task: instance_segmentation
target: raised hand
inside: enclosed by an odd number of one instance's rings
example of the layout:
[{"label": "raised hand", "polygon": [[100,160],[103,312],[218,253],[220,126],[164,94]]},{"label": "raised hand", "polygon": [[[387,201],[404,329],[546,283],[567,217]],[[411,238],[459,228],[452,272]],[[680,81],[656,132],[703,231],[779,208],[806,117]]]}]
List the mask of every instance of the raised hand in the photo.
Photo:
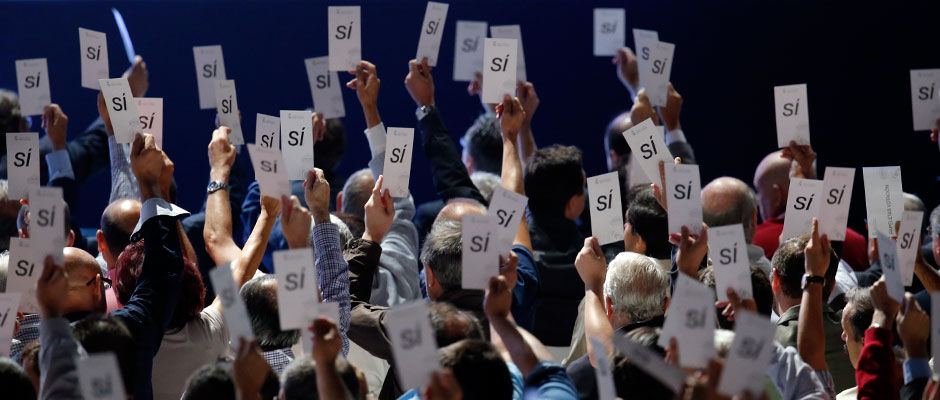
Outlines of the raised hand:
[{"label": "raised hand", "polygon": [[364,107],[370,106],[373,107],[377,104],[377,99],[381,82],[377,75],[376,66],[370,62],[363,60],[357,69],[349,72],[350,74],[355,75],[353,79],[347,82],[346,86],[351,89],[356,91],[360,104]]},{"label": "raised hand", "polygon": [[336,324],[323,317],[319,317],[314,320],[313,325],[309,328],[313,333],[312,337],[313,345],[313,352],[312,357],[317,364],[330,366],[334,364],[342,348],[342,337],[337,328]]},{"label": "raised hand", "polygon": [[[653,195],[657,202],[664,210],[668,211],[668,203],[666,199],[667,193],[665,189],[667,186],[665,176],[665,163],[661,160],[658,165],[660,177],[660,184],[655,184],[651,183],[650,186],[653,192]],[[676,165],[681,164],[681,157],[675,157],[673,161]]]},{"label": "raised hand", "polygon": [[791,164],[790,177],[805,179],[816,179],[817,175],[813,164],[816,158],[816,154],[810,145],[799,145],[794,141],[790,141],[789,146],[781,150],[781,157],[791,160]]},{"label": "raised hand", "polygon": [[249,398],[259,398],[260,392],[270,372],[270,368],[262,354],[256,340],[253,339],[248,342],[245,338],[239,337],[239,344],[235,358],[232,365],[232,379],[237,390],[240,394]]},{"label": "raised hand", "polygon": [[327,128],[326,127],[326,119],[322,113],[313,112],[312,115],[312,130],[313,138],[315,142],[319,142],[323,140],[325,136]]},{"label": "raised hand", "polygon": [[326,223],[330,222],[329,210],[330,186],[322,170],[317,168],[311,171],[307,171],[307,176],[304,185],[304,196],[316,223]]},{"label": "raised hand", "polygon": [[130,157],[132,170],[138,181],[141,191],[141,201],[154,197],[160,197],[167,199],[174,169],[174,165],[164,152],[157,147],[153,135],[143,133],[136,136],[132,144]]},{"label": "raised hand", "polygon": [[715,303],[716,307],[723,308],[722,315],[725,316],[728,321],[734,321],[736,313],[741,310],[745,310],[757,313],[757,308],[755,300],[753,298],[745,299],[741,299],[734,290],[733,288],[729,287],[726,293],[728,297],[728,301]]},{"label": "raised hand", "polygon": [[525,113],[525,120],[530,122],[540,104],[540,100],[535,90],[534,85],[530,82],[517,82],[517,95],[520,102]]},{"label": "raised hand", "polygon": [[630,118],[634,125],[640,123],[649,118],[652,118],[654,125],[660,125],[659,120],[644,89],[639,91],[632,107],[631,108]]},{"label": "raised hand", "polygon": [[505,320],[509,316],[512,300],[512,292],[508,285],[505,277],[502,276],[490,277],[489,285],[485,293],[484,306],[484,312],[490,320]]},{"label": "raised hand", "polygon": [[502,103],[496,106],[496,113],[500,121],[503,139],[510,142],[515,143],[527,114],[521,104],[519,99],[506,94],[503,99]]},{"label": "raised hand", "polygon": [[141,56],[136,55],[134,64],[126,70],[122,76],[128,79],[128,81],[133,97],[144,97],[149,87],[149,74],[146,63],[143,60]]},{"label": "raised hand", "polygon": [[583,247],[577,255],[575,261],[576,270],[584,283],[586,289],[592,290],[600,297],[602,297],[602,290],[606,277],[606,259],[597,239],[593,237],[589,237],[585,239]]},{"label": "raised hand", "polygon": [[888,295],[886,282],[883,276],[871,286],[870,291],[874,308],[874,311],[870,327],[875,328],[884,328],[891,329],[898,311],[899,307],[898,303]]},{"label": "raised hand", "polygon": [[212,176],[210,179],[226,181],[236,157],[236,151],[235,146],[231,145],[229,140],[230,128],[222,126],[213,131],[211,140],[208,146],[208,155],[211,171],[211,175],[220,175],[218,176]]},{"label": "raised hand", "polygon": [[51,255],[47,255],[44,261],[44,265],[42,273],[37,283],[36,296],[43,318],[47,319],[51,318],[55,318],[63,315],[62,307],[67,297],[69,291],[68,274],[64,267],[55,264]]},{"label": "raised hand", "polygon": [[394,220],[395,213],[394,202],[388,190],[383,188],[384,176],[380,175],[376,181],[370,198],[364,206],[365,214],[365,231],[362,238],[376,243],[380,243],[391,226]]},{"label": "raised hand", "polygon": [[927,343],[930,333],[930,318],[921,308],[919,304],[911,293],[905,293],[903,312],[898,314],[896,318],[899,336],[908,354],[908,358],[929,358],[927,351]]},{"label": "raised hand", "polygon": [[676,263],[679,271],[694,279],[698,279],[697,273],[703,259],[707,256],[708,248],[708,226],[702,222],[702,229],[700,234],[696,235],[691,233],[690,229],[686,226],[682,226],[680,234],[670,233],[670,241],[679,248],[676,257]]},{"label": "raised hand", "polygon": [[42,117],[42,128],[46,130],[47,135],[52,143],[54,150],[58,150],[65,149],[66,141],[67,126],[69,120],[62,110],[59,105],[53,103],[45,107]]},{"label": "raised hand", "polygon": [[813,218],[812,229],[812,235],[804,250],[804,261],[806,274],[814,276],[825,276],[830,264],[831,250],[831,244],[826,234],[819,235],[819,224],[817,218]]},{"label": "raised hand", "polygon": [[282,205],[281,200],[275,197],[266,196],[262,196],[260,201],[262,207],[261,211],[270,216],[275,216],[279,214]]},{"label": "raised hand", "polygon": [[674,88],[671,82],[668,85],[666,106],[659,108],[659,115],[667,131],[673,131],[681,128],[679,121],[679,116],[682,104],[682,97]]},{"label": "raised hand", "polygon": [[420,63],[413,59],[409,61],[409,72],[405,79],[405,86],[412,98],[419,107],[434,104],[434,84],[431,72],[432,67],[428,66],[426,56]]},{"label": "raised hand", "polygon": [[302,206],[296,196],[292,196],[288,199],[285,195],[281,197],[281,224],[283,233],[290,249],[294,249],[307,247],[307,238],[311,231],[311,214],[309,210]]},{"label": "raised hand", "polygon": [[626,47],[624,47],[619,50],[617,55],[612,59],[612,63],[616,65],[616,72],[619,79],[631,93],[635,93],[639,87],[639,79],[637,58],[631,49]]}]

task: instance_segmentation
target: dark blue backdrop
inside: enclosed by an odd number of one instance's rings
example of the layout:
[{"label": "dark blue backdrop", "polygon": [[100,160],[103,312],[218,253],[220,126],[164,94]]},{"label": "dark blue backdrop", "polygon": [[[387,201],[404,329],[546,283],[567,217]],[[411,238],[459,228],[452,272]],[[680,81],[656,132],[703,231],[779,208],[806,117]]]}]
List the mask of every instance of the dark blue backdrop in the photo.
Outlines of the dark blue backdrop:
[{"label": "dark blue backdrop", "polygon": [[[908,69],[940,67],[936,28],[940,10],[939,2],[864,3],[855,1],[734,2],[724,1],[451,0],[435,79],[438,103],[454,136],[460,136],[479,111],[477,99],[466,95],[465,83],[452,81],[454,26],[457,19],[483,20],[493,24],[522,24],[528,74],[543,101],[533,123],[538,144],[565,143],[583,148],[588,176],[605,171],[601,139],[607,120],[630,104],[608,58],[592,57],[592,7],[626,7],[628,28],[657,29],[661,40],[677,44],[671,79],[685,99],[681,122],[698,155],[703,182],[724,174],[750,181],[758,160],[775,148],[772,86],[805,82],[809,85],[812,140],[822,166],[902,165],[905,191],[920,193],[930,208],[939,202],[937,148],[923,133],[912,133]],[[0,87],[15,88],[14,59],[48,57],[53,101],[62,105],[71,118],[70,137],[77,135],[96,114],[96,93],[80,87],[78,26],[108,33],[112,77],[128,66],[109,8],[116,5],[123,13],[138,52],[146,58],[152,79],[148,97],[164,97],[166,150],[176,163],[181,205],[191,210],[200,208],[208,175],[206,147],[211,135],[211,112],[199,110],[191,46],[222,44],[228,77],[236,81],[246,138],[253,138],[255,112],[277,115],[278,110],[308,107],[312,102],[302,59],[327,54],[325,1],[263,1],[146,1],[124,2],[73,1],[63,2],[0,3]],[[403,86],[407,60],[414,56],[426,2],[414,0],[343,1],[330,1],[330,5],[363,5],[363,56],[377,64],[382,83],[380,109],[387,126],[415,126],[414,105]],[[349,148],[338,170],[347,174],[365,165],[368,155],[361,112],[353,92],[344,91]],[[100,174],[83,187],[78,217],[82,226],[94,226],[107,200],[108,175]],[[415,153],[411,188],[420,202],[434,197],[425,158]],[[864,203],[861,171],[856,176],[851,225],[863,229]]]}]

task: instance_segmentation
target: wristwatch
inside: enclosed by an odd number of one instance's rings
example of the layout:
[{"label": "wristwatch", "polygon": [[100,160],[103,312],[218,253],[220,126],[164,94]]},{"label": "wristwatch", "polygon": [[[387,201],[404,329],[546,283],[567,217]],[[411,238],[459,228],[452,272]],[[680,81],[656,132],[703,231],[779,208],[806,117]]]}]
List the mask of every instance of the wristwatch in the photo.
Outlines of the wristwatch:
[{"label": "wristwatch", "polygon": [[207,195],[223,189],[229,189],[230,187],[227,183],[220,181],[212,181],[208,184],[207,189]]},{"label": "wristwatch", "polygon": [[809,283],[815,283],[824,284],[825,278],[821,276],[816,276],[807,274],[803,274],[802,280],[801,289],[805,291]]},{"label": "wristwatch", "polygon": [[416,118],[420,121],[425,117],[431,112],[433,106],[431,105],[422,105],[416,109]]}]

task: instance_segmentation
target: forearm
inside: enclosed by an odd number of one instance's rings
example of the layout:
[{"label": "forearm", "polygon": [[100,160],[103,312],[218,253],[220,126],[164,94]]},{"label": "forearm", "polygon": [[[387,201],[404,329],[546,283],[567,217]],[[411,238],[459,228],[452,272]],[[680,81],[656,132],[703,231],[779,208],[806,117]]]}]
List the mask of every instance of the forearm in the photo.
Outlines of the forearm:
[{"label": "forearm", "polygon": [[316,381],[319,398],[324,399],[353,399],[342,382],[336,370],[335,363],[316,362],[315,366],[316,376]]},{"label": "forearm", "polygon": [[347,335],[350,324],[350,285],[347,262],[343,259],[342,252],[339,246],[339,237],[337,227],[331,223],[318,223],[313,230],[313,235],[316,249],[315,262],[319,282],[319,286],[324,302],[338,302],[340,320],[338,326],[339,330],[343,337],[343,355],[347,354],[348,348],[348,340]]},{"label": "forearm", "polygon": [[523,123],[522,128],[518,136],[517,140],[520,152],[519,153],[519,158],[522,165],[525,165],[537,150],[537,148],[531,128],[531,121],[527,118]]},{"label": "forearm", "polygon": [[372,127],[377,125],[382,122],[377,108],[377,104],[362,103],[362,107],[367,127]]},{"label": "forearm", "polygon": [[534,367],[538,364],[539,360],[532,349],[517,328],[514,322],[505,317],[490,318],[490,324],[498,335],[513,361],[520,369],[524,376],[528,376]]},{"label": "forearm", "polygon": [[828,370],[825,360],[825,336],[822,318],[822,285],[813,283],[808,285],[803,293],[798,322],[797,349],[802,359],[812,366],[815,371]]},{"label": "forearm", "polygon": [[888,328],[881,328],[869,328],[865,333],[864,346],[860,353],[856,371],[856,381],[858,385],[858,399],[898,399],[897,381],[895,377],[895,358],[891,343],[892,331]]},{"label": "forearm", "polygon": [[921,282],[926,290],[931,293],[940,290],[940,273],[922,261],[915,262],[915,268],[914,270],[915,274]]},{"label": "forearm", "polygon": [[[611,325],[607,318],[601,298],[594,292],[589,290],[585,292],[584,303],[584,331],[586,337],[595,337],[599,339],[603,342],[608,353],[613,350],[611,339],[613,335],[613,330]],[[588,355],[593,354],[591,350],[592,345],[590,340],[586,341]]]},{"label": "forearm", "polygon": [[[504,187],[512,191],[520,194],[524,194],[524,186],[522,166],[520,159],[524,157],[518,150],[523,146],[518,146],[510,140],[503,140],[503,155],[501,177],[502,182]],[[521,142],[522,135],[518,138]]]},{"label": "forearm", "polygon": [[79,344],[72,336],[68,321],[63,318],[43,319],[40,326],[40,354],[39,358],[40,380],[39,399],[83,399],[79,386],[77,369],[75,359],[83,353]]},{"label": "forearm", "polygon": [[252,278],[257,270],[264,255],[271,231],[276,220],[276,217],[270,215],[263,209],[249,237],[239,255],[231,265],[234,281],[239,288]]}]

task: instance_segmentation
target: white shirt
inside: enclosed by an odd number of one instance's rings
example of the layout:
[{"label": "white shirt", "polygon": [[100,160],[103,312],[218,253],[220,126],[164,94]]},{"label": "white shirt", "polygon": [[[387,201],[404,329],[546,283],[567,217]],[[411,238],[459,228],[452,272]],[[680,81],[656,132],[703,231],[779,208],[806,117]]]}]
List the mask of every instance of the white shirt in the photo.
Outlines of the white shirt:
[{"label": "white shirt", "polygon": [[186,383],[190,375],[203,366],[229,354],[229,333],[222,312],[212,305],[203,309],[198,319],[192,321],[178,331],[165,333],[159,350],[153,360],[152,383],[154,400],[179,400],[184,392]]}]

